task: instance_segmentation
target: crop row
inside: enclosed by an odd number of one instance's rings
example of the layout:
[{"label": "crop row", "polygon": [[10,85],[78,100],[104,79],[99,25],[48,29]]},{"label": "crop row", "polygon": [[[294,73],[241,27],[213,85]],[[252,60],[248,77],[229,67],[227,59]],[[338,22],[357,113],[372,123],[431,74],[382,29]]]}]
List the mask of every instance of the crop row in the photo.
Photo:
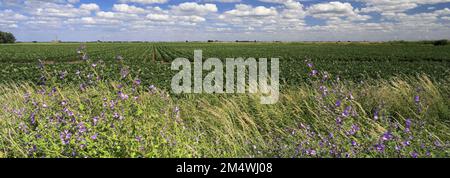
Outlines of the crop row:
[{"label": "crop row", "polygon": [[[104,66],[103,70],[108,78],[114,78],[120,71],[117,58],[123,58],[125,63],[131,67],[130,71],[146,81],[157,83],[162,87],[168,87],[174,72],[170,70],[170,62],[179,57],[193,59],[194,50],[203,49],[203,58],[216,57],[220,59],[241,57],[268,58],[280,58],[281,84],[298,85],[307,80],[308,76],[303,63],[304,59],[311,59],[322,70],[349,80],[360,82],[370,81],[374,79],[388,78],[401,75],[412,76],[424,73],[437,80],[448,80],[450,73],[450,47],[438,47],[422,45],[357,44],[352,45],[322,44],[275,44],[257,43],[253,44],[223,43],[128,43],[113,44],[89,43],[86,48],[89,59]],[[45,66],[50,72],[57,73],[66,72],[72,74],[81,69],[80,56],[76,53],[81,44],[19,44],[15,45],[0,45],[0,60],[3,64],[0,74],[0,81],[4,82],[27,81],[38,82],[41,76],[38,67],[38,59],[46,61]]]}]

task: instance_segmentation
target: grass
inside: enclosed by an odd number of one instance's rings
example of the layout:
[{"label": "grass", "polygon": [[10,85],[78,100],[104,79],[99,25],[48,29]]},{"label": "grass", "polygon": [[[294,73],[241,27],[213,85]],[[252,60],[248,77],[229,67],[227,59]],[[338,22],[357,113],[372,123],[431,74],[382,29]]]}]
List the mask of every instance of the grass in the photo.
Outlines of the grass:
[{"label": "grass", "polygon": [[[165,69],[156,65],[147,68],[136,64],[128,68],[127,63],[134,62],[121,59],[110,61],[112,67],[94,58],[74,64],[69,68],[62,66],[59,71],[46,62],[32,68],[40,72],[28,72],[23,80],[0,84],[0,157],[192,157],[366,157],[374,158],[381,157],[450,157],[450,87],[448,77],[435,77],[425,74],[414,76],[405,71],[420,73],[410,66],[404,67],[396,76],[365,79],[362,68],[386,68],[381,64],[353,61],[345,66],[360,65],[350,71],[355,76],[345,79],[341,73],[325,72],[317,69],[327,70],[331,67],[341,72],[339,65],[318,60],[317,68],[308,60],[288,60],[296,66],[282,67],[282,82],[286,83],[281,89],[279,103],[272,105],[260,105],[261,94],[193,94],[171,95],[164,85],[171,76]],[[39,82],[32,82],[29,76],[39,76]],[[87,54],[85,48],[79,55]]]},{"label": "grass", "polygon": [[[27,83],[0,86],[2,109],[0,113],[0,156],[5,157],[448,157],[450,107],[448,84],[434,84],[427,76],[386,80],[381,80],[376,84],[359,84],[331,79],[324,81],[318,76],[311,79],[311,84],[288,88],[282,91],[280,102],[274,105],[260,105],[259,95],[186,95],[174,97],[164,91],[151,87],[138,85],[139,82],[127,81],[97,82],[88,87],[68,86],[61,87],[45,86],[37,86]],[[417,95],[420,99],[415,101]]]}]

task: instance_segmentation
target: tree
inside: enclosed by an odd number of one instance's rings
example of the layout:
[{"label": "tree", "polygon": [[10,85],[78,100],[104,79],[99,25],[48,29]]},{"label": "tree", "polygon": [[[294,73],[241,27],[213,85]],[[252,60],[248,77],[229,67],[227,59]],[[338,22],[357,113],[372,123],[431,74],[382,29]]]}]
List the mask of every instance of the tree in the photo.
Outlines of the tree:
[{"label": "tree", "polygon": [[448,44],[448,41],[445,39],[441,40],[438,40],[433,43],[435,46],[444,46]]},{"label": "tree", "polygon": [[15,43],[16,39],[13,34],[8,32],[4,32],[0,31],[0,43]]}]

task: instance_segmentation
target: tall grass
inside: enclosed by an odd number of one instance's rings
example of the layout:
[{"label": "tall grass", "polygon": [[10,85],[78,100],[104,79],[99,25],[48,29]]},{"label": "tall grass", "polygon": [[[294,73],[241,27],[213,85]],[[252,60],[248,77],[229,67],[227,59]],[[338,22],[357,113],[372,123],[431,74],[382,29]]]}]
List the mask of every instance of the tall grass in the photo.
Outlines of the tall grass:
[{"label": "tall grass", "polygon": [[181,97],[172,97],[168,93],[153,86],[142,86],[138,80],[130,82],[118,81],[101,81],[89,86],[38,86],[28,83],[4,85],[0,86],[0,101],[2,108],[0,112],[0,157],[7,157],[449,157],[450,117],[448,83],[434,83],[426,76],[381,80],[375,84],[350,83],[316,76],[307,84],[300,86],[283,89],[279,103],[272,105],[260,105],[259,95],[185,95]]}]

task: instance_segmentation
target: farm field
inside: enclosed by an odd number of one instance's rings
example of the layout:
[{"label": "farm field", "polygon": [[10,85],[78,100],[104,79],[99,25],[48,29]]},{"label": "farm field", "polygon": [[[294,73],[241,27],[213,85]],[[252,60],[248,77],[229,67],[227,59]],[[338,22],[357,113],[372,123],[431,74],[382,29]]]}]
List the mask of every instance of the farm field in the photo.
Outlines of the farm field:
[{"label": "farm field", "polygon": [[[394,76],[401,75],[414,76],[421,73],[427,74],[434,79],[446,79],[450,73],[450,46],[437,46],[412,43],[413,44],[379,43],[369,44],[361,43],[229,43],[87,43],[87,51],[90,59],[108,64],[108,73],[117,72],[116,57],[122,55],[126,64],[133,68],[132,72],[149,82],[165,87],[169,84],[168,80],[173,76],[170,72],[170,62],[179,56],[192,59],[194,50],[199,49],[203,50],[203,58],[216,57],[220,59],[240,57],[251,57],[280,58],[282,67],[281,81],[289,85],[298,85],[305,81],[308,77],[304,63],[305,58],[313,60],[318,68],[353,81],[363,81],[369,79],[387,79]],[[0,74],[2,84],[12,81],[35,81],[39,78],[38,65],[38,60],[42,60],[53,71],[66,71],[70,73],[77,69],[80,59],[75,50],[81,45],[77,43],[60,44],[42,43],[38,44],[27,43],[12,45],[3,45],[0,49],[0,62],[4,65]]]},{"label": "farm field", "polygon": [[[435,46],[431,44],[411,43],[203,43],[198,42],[156,43],[35,43],[21,43],[9,45],[0,45],[0,62],[2,66],[0,73],[0,157],[289,157],[450,157],[450,46]],[[170,69],[172,60],[181,57],[193,60],[194,50],[203,49],[203,59],[214,57],[221,59],[242,57],[280,58],[280,101],[273,105],[260,105],[258,94],[173,94],[170,89],[171,80],[176,72]]]}]

